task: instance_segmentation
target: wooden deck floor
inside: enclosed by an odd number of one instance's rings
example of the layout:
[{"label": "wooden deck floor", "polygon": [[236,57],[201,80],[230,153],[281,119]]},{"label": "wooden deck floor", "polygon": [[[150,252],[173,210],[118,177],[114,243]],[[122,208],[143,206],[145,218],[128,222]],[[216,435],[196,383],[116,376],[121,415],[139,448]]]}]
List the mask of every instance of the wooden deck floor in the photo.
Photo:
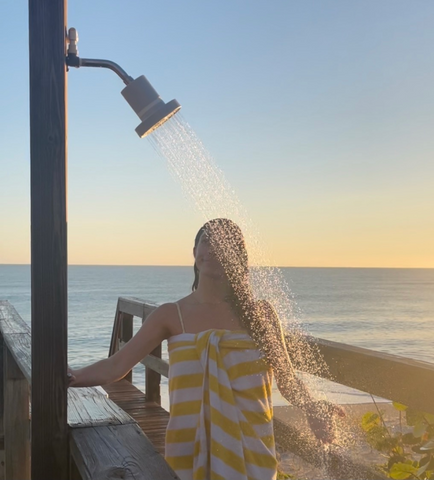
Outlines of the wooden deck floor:
[{"label": "wooden deck floor", "polygon": [[145,433],[158,452],[164,455],[165,445],[165,434],[167,425],[169,418],[169,413],[155,402],[147,402],[143,392],[126,380],[121,380],[112,384],[102,387],[107,391],[109,398],[117,404],[121,408],[135,419],[144,433]]}]

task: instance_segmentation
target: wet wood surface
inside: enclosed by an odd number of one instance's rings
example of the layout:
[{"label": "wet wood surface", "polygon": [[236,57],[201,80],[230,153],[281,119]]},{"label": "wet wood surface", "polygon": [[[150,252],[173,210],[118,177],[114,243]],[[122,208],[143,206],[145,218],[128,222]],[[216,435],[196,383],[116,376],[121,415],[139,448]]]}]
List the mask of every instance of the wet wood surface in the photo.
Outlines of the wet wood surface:
[{"label": "wet wood surface", "polygon": [[164,455],[165,445],[165,434],[167,425],[169,418],[169,413],[156,402],[148,402],[143,392],[126,380],[121,380],[118,382],[104,386],[104,390],[106,390],[110,399],[114,402],[134,419],[155,447],[160,454]]}]

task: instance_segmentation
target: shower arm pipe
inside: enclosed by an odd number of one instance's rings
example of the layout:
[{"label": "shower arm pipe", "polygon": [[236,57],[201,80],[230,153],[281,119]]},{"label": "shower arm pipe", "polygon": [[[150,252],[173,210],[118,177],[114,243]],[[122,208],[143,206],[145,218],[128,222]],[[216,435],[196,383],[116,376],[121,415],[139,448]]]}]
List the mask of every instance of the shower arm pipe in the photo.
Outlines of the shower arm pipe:
[{"label": "shower arm pipe", "polygon": [[113,71],[121,78],[125,85],[129,85],[134,79],[125,72],[119,65],[114,62],[108,60],[98,59],[93,59],[81,58],[76,55],[70,53],[66,58],[66,64],[70,67],[96,67],[105,68],[109,69]]}]

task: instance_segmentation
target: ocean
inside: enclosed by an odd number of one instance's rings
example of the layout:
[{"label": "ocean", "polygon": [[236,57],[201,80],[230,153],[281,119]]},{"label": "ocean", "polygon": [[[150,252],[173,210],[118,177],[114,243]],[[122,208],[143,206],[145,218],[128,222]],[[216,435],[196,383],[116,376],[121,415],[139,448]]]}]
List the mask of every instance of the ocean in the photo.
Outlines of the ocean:
[{"label": "ocean", "polygon": [[[297,307],[297,320],[307,332],[317,337],[434,363],[434,269],[308,268],[285,268],[280,269],[294,297]],[[193,279],[193,267],[143,266],[73,266],[69,267],[68,284],[68,362],[73,367],[83,366],[107,356],[109,347],[117,300],[119,296],[133,296],[158,304],[175,301],[190,292]],[[30,324],[31,314],[30,269],[29,265],[0,265],[0,300],[9,300],[24,320]],[[345,403],[358,403],[370,401],[370,397],[363,393],[329,382],[320,382],[318,389],[324,391],[330,400]],[[144,368],[140,365],[134,369],[134,383],[140,388],[144,388]],[[168,408],[167,381],[162,378],[162,405]],[[274,404],[281,405],[286,404],[275,389]],[[135,321],[135,330],[140,327],[140,319]]]}]

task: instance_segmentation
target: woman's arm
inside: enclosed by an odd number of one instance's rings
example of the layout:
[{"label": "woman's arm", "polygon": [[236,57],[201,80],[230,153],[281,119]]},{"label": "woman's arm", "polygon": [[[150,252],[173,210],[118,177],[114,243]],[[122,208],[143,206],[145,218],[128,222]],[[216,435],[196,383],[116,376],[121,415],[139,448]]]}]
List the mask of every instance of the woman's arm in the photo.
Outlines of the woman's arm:
[{"label": "woman's arm", "polygon": [[302,409],[311,412],[316,403],[313,399],[305,384],[297,376],[294,368],[288,354],[280,320],[273,306],[267,301],[260,301],[258,304],[262,326],[260,327],[262,340],[263,350],[266,356],[267,362],[273,371],[277,386],[281,394],[289,403]]},{"label": "woman's arm", "polygon": [[68,376],[70,379],[69,386],[74,387],[82,387],[108,384],[123,378],[137,363],[145,357],[165,339],[170,336],[170,331],[168,319],[173,308],[172,304],[163,304],[151,313],[137,333],[124,347],[115,354],[109,357],[83,368],[75,370],[69,370]]},{"label": "woman's arm", "polygon": [[304,382],[296,376],[295,370],[289,357],[280,321],[276,311],[270,303],[266,301],[258,302],[265,328],[261,333],[267,337],[261,343],[270,345],[264,349],[269,364],[273,371],[279,391],[286,400],[293,405],[302,409],[305,413],[309,424],[313,432],[317,438],[324,442],[329,442],[333,441],[335,434],[335,430],[334,415],[345,416],[344,411],[339,407],[327,401],[319,401],[313,398],[310,393]]}]

